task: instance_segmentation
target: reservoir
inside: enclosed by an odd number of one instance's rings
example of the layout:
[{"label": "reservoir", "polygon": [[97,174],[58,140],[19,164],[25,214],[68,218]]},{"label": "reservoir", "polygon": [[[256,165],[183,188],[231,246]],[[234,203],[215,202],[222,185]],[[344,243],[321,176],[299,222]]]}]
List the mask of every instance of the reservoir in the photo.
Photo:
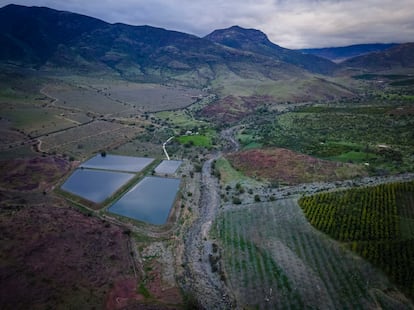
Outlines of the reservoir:
[{"label": "reservoir", "polygon": [[155,172],[161,174],[174,174],[181,165],[182,163],[182,161],[174,160],[164,160],[155,168]]},{"label": "reservoir", "polygon": [[81,169],[77,169],[66,181],[61,187],[61,189],[68,192],[76,195],[93,202],[100,203],[115,193],[118,189],[124,185],[136,175],[129,173],[98,170]]},{"label": "reservoir", "polygon": [[180,184],[180,179],[172,178],[151,177],[151,176],[143,179],[108,209],[109,212],[152,224],[157,225],[165,224],[168,218],[172,206],[175,200]]},{"label": "reservoir", "polygon": [[154,160],[153,158],[135,157],[128,156],[112,155],[108,154],[104,156],[98,154],[81,165],[81,167],[85,168],[98,169],[110,170],[130,172],[140,172]]}]

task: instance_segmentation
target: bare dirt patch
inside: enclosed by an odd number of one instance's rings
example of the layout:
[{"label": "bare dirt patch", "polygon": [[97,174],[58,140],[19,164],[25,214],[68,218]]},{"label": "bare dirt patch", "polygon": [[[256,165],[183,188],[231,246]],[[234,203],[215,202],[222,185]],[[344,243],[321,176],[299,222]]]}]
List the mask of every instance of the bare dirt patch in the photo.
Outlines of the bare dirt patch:
[{"label": "bare dirt patch", "polygon": [[272,181],[283,182],[290,185],[318,181],[332,181],[351,178],[359,176],[366,176],[366,171],[361,167],[357,165],[328,161],[315,158],[307,155],[296,153],[290,150],[279,148],[271,148],[269,149],[256,149],[232,153],[226,156],[234,167],[251,177]]},{"label": "bare dirt patch", "polygon": [[255,112],[257,108],[266,104],[274,103],[275,99],[270,96],[246,96],[238,97],[232,96],[228,96],[224,98],[219,100],[215,104],[209,105],[202,109],[201,115],[216,121],[220,123],[234,123]]},{"label": "bare dirt patch", "polygon": [[118,286],[119,281],[129,281],[136,284],[139,279],[135,279],[128,244],[128,237],[121,228],[93,217],[89,217],[75,210],[65,207],[42,206],[6,208],[2,205],[0,220],[0,230],[2,237],[0,260],[0,277],[2,285],[2,297],[0,301],[0,309],[44,309],[73,308],[78,307],[91,309],[96,308],[103,308],[110,298],[123,298],[122,304],[126,305],[131,297],[134,301],[136,296],[128,290],[126,294],[118,294],[108,293]]}]

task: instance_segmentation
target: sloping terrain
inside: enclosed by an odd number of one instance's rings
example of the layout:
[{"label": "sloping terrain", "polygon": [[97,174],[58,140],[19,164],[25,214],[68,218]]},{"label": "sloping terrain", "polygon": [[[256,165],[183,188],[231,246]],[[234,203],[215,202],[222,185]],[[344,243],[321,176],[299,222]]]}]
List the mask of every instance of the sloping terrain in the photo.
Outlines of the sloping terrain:
[{"label": "sloping terrain", "polygon": [[398,45],[386,50],[378,52],[360,56],[345,61],[340,65],[344,68],[361,69],[373,72],[378,72],[390,70],[403,69],[409,69],[414,70],[414,43],[407,43]]},{"label": "sloping terrain", "polygon": [[297,50],[303,53],[307,54],[316,55],[328,59],[337,63],[351,58],[375,52],[379,52],[388,49],[397,45],[398,44],[391,43],[389,44],[361,44],[342,47],[321,48],[309,49],[303,49]]},{"label": "sloping terrain", "polygon": [[[0,229],[3,239],[2,243],[0,277],[2,284],[2,296],[0,303],[2,309],[43,309],[47,307],[58,309],[74,307],[104,308],[105,303],[116,305],[115,299],[120,297],[125,300],[124,305],[128,304],[127,299],[139,299],[136,289],[137,280],[134,275],[132,262],[128,248],[128,237],[121,228],[65,207],[55,207],[44,205],[27,207],[1,208]],[[113,294],[111,290],[117,290],[119,294]],[[132,284],[124,285],[132,280]]]},{"label": "sloping terrain", "polygon": [[362,176],[366,175],[365,169],[356,165],[339,163],[330,161],[322,160],[285,149],[277,148],[270,148],[268,149],[255,149],[228,154],[227,157],[233,166],[244,173],[248,176],[273,182],[278,182],[290,184],[295,184],[318,181],[332,181],[342,179],[346,179],[358,176]]},{"label": "sloping terrain", "polygon": [[329,60],[313,55],[305,54],[292,50],[281,47],[271,42],[263,32],[255,29],[245,29],[238,26],[234,26],[226,29],[215,30],[204,38],[214,42],[233,48],[257,54],[275,58],[281,61],[286,62],[315,73],[328,74],[332,73],[337,66]]}]

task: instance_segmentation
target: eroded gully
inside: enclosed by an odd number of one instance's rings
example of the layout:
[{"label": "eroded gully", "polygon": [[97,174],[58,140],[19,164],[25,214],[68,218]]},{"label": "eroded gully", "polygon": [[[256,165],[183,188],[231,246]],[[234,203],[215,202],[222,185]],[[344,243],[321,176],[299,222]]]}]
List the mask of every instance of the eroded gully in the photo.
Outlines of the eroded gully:
[{"label": "eroded gully", "polygon": [[[230,291],[223,281],[221,281],[219,275],[213,272],[210,264],[209,257],[213,252],[212,246],[213,242],[209,237],[209,232],[220,207],[219,184],[217,179],[212,174],[212,163],[221,156],[218,152],[203,164],[201,175],[201,193],[199,205],[196,211],[197,218],[186,234],[184,242],[185,246],[184,258],[186,274],[183,287],[186,291],[191,292],[198,302],[200,307],[207,309],[226,309],[237,308],[235,301]],[[237,149],[238,145],[232,136],[233,130],[229,129],[222,132],[222,137],[230,143],[227,149]]]}]

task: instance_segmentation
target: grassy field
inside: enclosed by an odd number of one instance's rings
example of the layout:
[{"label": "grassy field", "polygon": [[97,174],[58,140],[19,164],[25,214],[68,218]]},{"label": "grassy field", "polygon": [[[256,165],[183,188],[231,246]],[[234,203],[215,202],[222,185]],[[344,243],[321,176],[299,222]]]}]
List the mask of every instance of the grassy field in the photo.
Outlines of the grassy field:
[{"label": "grassy field", "polygon": [[212,139],[211,135],[193,134],[195,135],[186,135],[178,137],[177,140],[182,144],[188,145],[191,146],[196,146],[200,147],[211,148],[212,146]]},{"label": "grassy field", "polygon": [[338,309],[360,309],[378,306],[405,309],[409,309],[409,302],[400,297],[391,284],[372,267],[332,240],[312,227],[307,221],[295,200],[281,200],[273,203],[260,203],[244,206],[240,208],[234,207],[222,212],[214,223],[212,234],[220,250],[221,277],[226,280],[239,302],[239,306],[249,309],[300,309],[305,307],[323,309],[331,308]]},{"label": "grassy field", "polygon": [[414,297],[414,208],[414,182],[407,183],[396,183],[332,193],[320,194],[302,198],[299,202],[307,218],[312,225],[340,241],[347,243],[350,248],[386,272],[395,283],[399,285],[409,296]]}]

